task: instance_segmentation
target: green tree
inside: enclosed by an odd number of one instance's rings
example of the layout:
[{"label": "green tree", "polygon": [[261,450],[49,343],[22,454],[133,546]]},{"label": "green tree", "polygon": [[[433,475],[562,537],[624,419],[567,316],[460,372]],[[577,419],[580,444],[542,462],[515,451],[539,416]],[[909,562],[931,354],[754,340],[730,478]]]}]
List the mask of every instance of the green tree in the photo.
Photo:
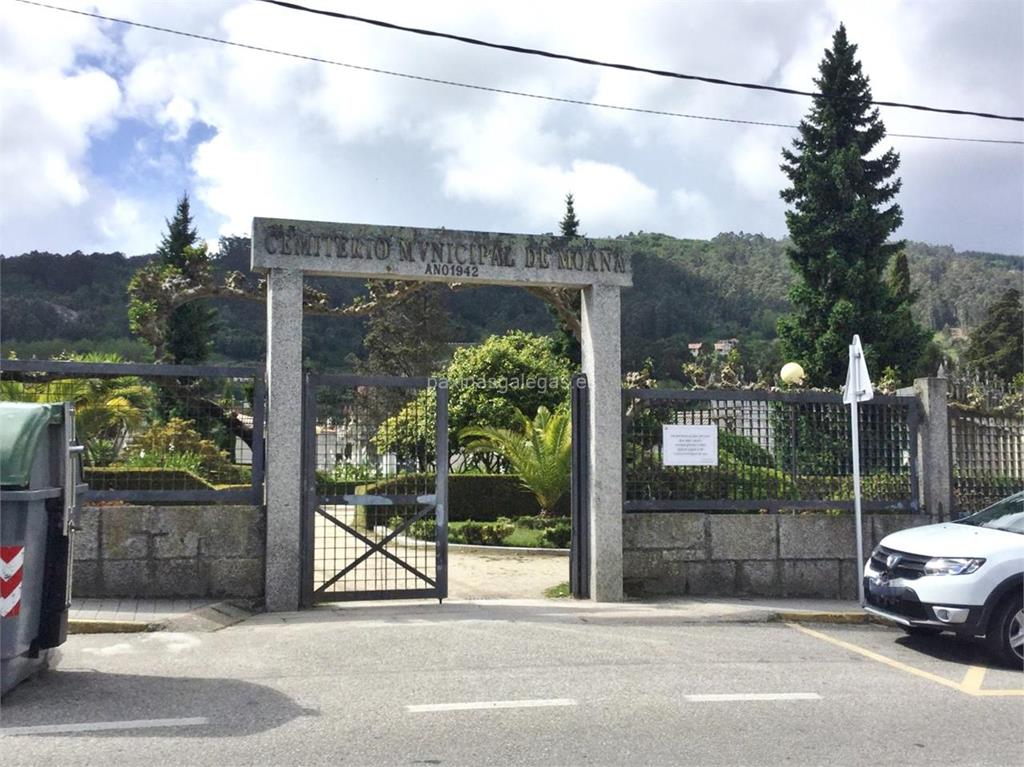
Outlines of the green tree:
[{"label": "green tree", "polygon": [[413,292],[397,291],[395,282],[373,281],[366,286],[374,307],[365,315],[365,332],[363,342],[366,356],[358,366],[365,373],[410,376],[425,376],[438,369],[446,355],[451,334],[451,325],[443,300],[443,293],[447,288],[434,284],[424,286]]},{"label": "green tree", "polygon": [[[556,322],[556,330],[554,334],[556,352],[569,359],[578,367],[581,362],[581,344],[573,327],[559,312],[549,300],[548,310]],[[581,236],[579,230],[580,223],[575,212],[573,195],[569,192],[565,198],[565,211],[560,223],[560,235],[564,245]],[[579,326],[581,315],[581,295],[579,290],[552,288],[550,292],[553,298],[566,306],[576,318],[576,326]]]},{"label": "green tree", "polygon": [[574,206],[574,198],[572,193],[568,193],[565,198],[566,209],[563,217],[560,223],[560,234],[564,239],[569,240],[580,236],[579,229],[579,221],[575,213]]},{"label": "green tree", "polygon": [[501,456],[518,476],[523,485],[535,495],[543,515],[549,515],[570,485],[571,463],[571,417],[564,407],[553,413],[542,405],[532,420],[519,412],[518,429],[486,427],[467,427],[458,432],[467,453],[489,453]]},{"label": "green tree", "polygon": [[793,207],[785,215],[792,243],[787,253],[797,279],[789,293],[793,311],[779,319],[778,328],[785,356],[803,364],[812,385],[839,385],[847,368],[847,346],[856,332],[863,338],[869,362],[876,370],[893,367],[905,378],[912,374],[928,340],[906,311],[894,311],[900,304],[885,279],[885,269],[904,246],[903,241],[887,242],[903,221],[902,211],[894,199],[902,184],[896,174],[900,156],[891,148],[873,157],[886,131],[877,109],[872,107],[870,84],[855,56],[857,46],[849,42],[841,24],[821,62],[811,109],[800,125],[792,150],[784,148],[782,169],[792,184],[781,192],[782,199]]},{"label": "green tree", "polygon": [[[555,352],[550,338],[517,331],[501,336],[492,336],[479,345],[457,349],[451,361],[440,374],[449,382],[449,427],[452,434],[451,449],[460,450],[459,435],[462,429],[472,426],[479,427],[507,428],[518,423],[522,414],[531,419],[542,406],[553,411],[567,402],[572,369],[569,361]],[[433,389],[427,389],[382,423],[373,440],[379,453],[396,453],[401,460],[423,456],[432,459],[434,450],[434,419],[436,400]]]},{"label": "green tree", "polygon": [[1006,291],[988,307],[986,318],[970,335],[969,344],[964,356],[966,362],[981,371],[989,372],[1008,382],[1024,372],[1024,309],[1021,290],[1011,288]]},{"label": "green tree", "polygon": [[[207,359],[215,331],[215,312],[199,303],[195,302],[179,306],[172,311],[167,321],[165,350],[166,360],[157,360],[181,364],[197,363]],[[174,217],[167,221],[167,230],[157,250],[159,261],[164,267],[171,267],[193,280],[200,269],[209,269],[210,260],[204,243],[199,243],[198,233],[193,224],[188,195],[184,194],[178,202]]]}]

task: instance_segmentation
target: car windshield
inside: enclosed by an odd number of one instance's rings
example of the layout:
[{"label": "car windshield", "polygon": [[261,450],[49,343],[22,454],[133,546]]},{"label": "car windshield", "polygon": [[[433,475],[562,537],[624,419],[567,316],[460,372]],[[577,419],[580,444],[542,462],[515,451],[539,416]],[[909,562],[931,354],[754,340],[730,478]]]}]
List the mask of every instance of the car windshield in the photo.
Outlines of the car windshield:
[{"label": "car windshield", "polygon": [[996,529],[1024,534],[1024,493],[1019,493],[1000,501],[993,505],[979,512],[959,521],[959,523]]}]

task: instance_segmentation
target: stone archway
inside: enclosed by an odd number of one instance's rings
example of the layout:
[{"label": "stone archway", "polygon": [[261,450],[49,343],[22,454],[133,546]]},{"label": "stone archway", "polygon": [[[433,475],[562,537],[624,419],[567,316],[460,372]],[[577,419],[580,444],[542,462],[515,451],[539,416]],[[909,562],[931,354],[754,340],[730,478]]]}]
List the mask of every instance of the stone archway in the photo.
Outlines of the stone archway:
[{"label": "stone archway", "polygon": [[267,528],[266,605],[271,612],[298,609],[300,596],[302,485],[302,311],[304,275],[572,288],[582,290],[582,368],[588,379],[588,467],[590,594],[595,601],[622,600],[622,509],[620,288],[632,285],[631,260],[617,241],[580,239],[568,245],[552,235],[525,235],[256,218],[253,223],[252,269],[267,272],[267,367],[268,401],[266,485]]}]

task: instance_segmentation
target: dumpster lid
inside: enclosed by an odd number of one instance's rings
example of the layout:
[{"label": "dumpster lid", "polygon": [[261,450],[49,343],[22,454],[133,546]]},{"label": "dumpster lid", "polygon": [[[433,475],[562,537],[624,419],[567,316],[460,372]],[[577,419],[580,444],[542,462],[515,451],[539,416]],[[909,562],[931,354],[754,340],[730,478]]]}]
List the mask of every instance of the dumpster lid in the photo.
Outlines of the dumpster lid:
[{"label": "dumpster lid", "polygon": [[0,486],[9,487],[23,487],[29,484],[31,471],[40,438],[45,428],[50,424],[63,422],[63,403],[43,404],[11,402],[0,402]]}]

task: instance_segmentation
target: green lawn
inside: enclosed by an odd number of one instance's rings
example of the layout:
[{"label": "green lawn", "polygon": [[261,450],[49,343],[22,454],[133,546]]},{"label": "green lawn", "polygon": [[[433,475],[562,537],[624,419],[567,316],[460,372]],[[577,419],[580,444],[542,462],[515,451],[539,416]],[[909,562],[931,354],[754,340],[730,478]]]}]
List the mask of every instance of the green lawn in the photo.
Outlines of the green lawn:
[{"label": "green lawn", "polygon": [[[529,548],[557,548],[544,538],[544,529],[534,529],[523,524],[516,524],[512,533],[502,538],[498,545]],[[469,521],[455,521],[449,523],[449,539],[458,538],[460,543],[464,536],[460,535],[465,525],[474,525],[479,523]]]}]

